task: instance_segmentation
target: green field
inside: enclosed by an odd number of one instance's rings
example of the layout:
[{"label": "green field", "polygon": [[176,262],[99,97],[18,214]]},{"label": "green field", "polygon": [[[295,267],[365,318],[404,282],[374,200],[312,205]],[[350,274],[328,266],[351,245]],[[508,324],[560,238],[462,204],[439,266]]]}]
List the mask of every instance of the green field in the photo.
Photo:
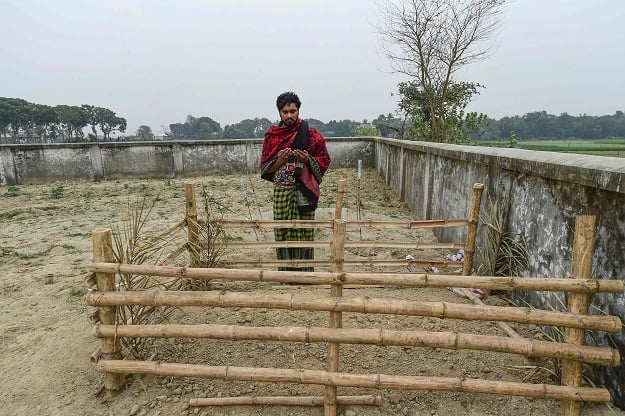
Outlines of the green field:
[{"label": "green field", "polygon": [[[618,157],[625,157],[625,139],[620,138],[618,139],[580,140],[541,140],[519,141],[515,147],[528,150],[547,151],[569,153],[590,154],[594,155]],[[507,140],[501,140],[499,141],[476,141],[477,146],[502,147],[508,147],[509,144]]]}]

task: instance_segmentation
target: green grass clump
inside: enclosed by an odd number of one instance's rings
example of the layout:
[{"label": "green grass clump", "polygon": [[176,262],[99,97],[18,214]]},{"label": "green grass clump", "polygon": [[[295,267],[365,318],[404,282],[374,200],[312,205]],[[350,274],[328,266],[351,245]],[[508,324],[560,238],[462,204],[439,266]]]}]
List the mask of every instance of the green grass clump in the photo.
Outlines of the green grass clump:
[{"label": "green grass clump", "polygon": [[9,186],[7,189],[7,190],[4,195],[6,197],[15,197],[20,195],[20,189],[15,186]]}]

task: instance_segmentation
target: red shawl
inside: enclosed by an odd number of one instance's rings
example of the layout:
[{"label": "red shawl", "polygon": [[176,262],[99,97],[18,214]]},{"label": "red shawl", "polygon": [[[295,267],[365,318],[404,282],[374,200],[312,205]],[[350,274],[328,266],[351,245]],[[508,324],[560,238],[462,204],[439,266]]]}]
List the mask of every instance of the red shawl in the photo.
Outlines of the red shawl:
[{"label": "red shawl", "polygon": [[[272,125],[266,133],[264,139],[260,164],[261,168],[273,159],[281,149],[288,148],[293,144],[302,120],[298,119],[292,126],[276,126]],[[323,136],[314,128],[310,126],[309,130],[310,134],[308,144],[307,151],[317,162],[323,175],[330,165],[330,159]]]}]

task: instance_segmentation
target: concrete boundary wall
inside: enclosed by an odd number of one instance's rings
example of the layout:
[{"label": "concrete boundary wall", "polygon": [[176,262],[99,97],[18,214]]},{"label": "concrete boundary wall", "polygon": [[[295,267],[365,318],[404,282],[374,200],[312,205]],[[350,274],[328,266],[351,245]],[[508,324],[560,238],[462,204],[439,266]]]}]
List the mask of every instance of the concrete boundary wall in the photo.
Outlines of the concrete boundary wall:
[{"label": "concrete boundary wall", "polygon": [[[48,183],[57,180],[105,180],[128,176],[143,177],[175,177],[201,175],[211,171],[234,172],[258,172],[262,140],[258,139],[248,140],[223,140],[201,141],[99,143],[54,144],[40,145],[0,145],[0,186]],[[371,139],[339,138],[327,138],[327,144],[332,160],[332,167],[356,167],[359,159],[363,161],[365,167],[373,167],[374,159],[374,143]]]},{"label": "concrete boundary wall", "polygon": [[[421,142],[410,142],[381,138],[376,140],[376,166],[380,174],[411,208],[416,218],[433,219],[466,217],[473,183],[480,182],[485,185],[483,196],[481,218],[490,201],[495,201],[504,208],[504,217],[508,231],[521,234],[526,238],[531,256],[530,267],[524,275],[542,277],[566,277],[571,267],[575,215],[597,215],[597,224],[593,265],[593,277],[625,280],[625,159],[618,158],[513,149],[475,147]],[[614,403],[625,409],[625,363],[615,368],[594,368],[605,386],[610,389]],[[594,297],[593,305],[604,311],[619,316],[625,323],[625,296],[621,294],[601,294]],[[522,304],[526,301],[536,306],[559,306],[558,299],[539,293],[519,293],[517,300]],[[463,237],[464,230],[442,229],[437,235],[441,241],[457,241]],[[621,332],[611,337],[625,358],[625,333]],[[598,332],[597,336],[604,347],[612,342],[605,333]]]}]

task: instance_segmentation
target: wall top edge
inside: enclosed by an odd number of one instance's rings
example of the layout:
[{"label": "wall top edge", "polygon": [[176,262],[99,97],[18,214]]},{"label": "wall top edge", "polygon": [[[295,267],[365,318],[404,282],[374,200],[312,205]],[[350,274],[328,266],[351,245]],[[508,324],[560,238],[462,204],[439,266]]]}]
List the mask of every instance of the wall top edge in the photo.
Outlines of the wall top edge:
[{"label": "wall top edge", "polygon": [[[108,142],[59,143],[37,144],[30,143],[26,144],[0,144],[0,148],[28,150],[43,149],[76,148],[95,146],[106,148],[146,146],[157,146],[170,147],[176,145],[186,146],[191,145],[216,145],[239,144],[262,144],[264,138],[254,138],[250,139],[226,139],[204,140],[151,141]],[[325,137],[326,141],[331,142],[370,142],[374,140],[374,137]]]},{"label": "wall top edge", "polygon": [[465,161],[483,165],[494,165],[510,171],[580,184],[618,193],[625,193],[625,158],[610,157],[508,148],[499,148],[412,141],[382,138],[374,138],[376,142],[400,148],[413,150],[447,158]]}]

